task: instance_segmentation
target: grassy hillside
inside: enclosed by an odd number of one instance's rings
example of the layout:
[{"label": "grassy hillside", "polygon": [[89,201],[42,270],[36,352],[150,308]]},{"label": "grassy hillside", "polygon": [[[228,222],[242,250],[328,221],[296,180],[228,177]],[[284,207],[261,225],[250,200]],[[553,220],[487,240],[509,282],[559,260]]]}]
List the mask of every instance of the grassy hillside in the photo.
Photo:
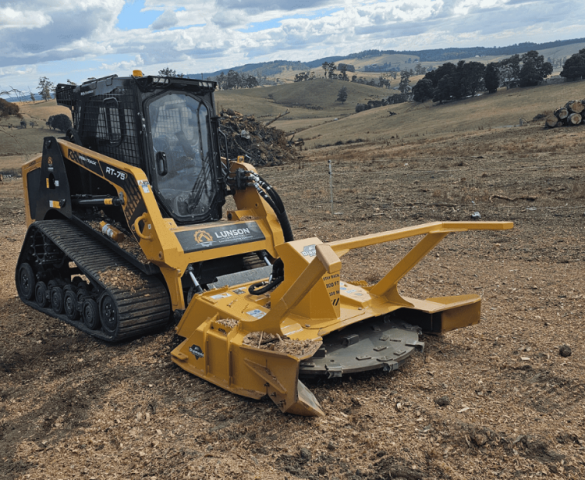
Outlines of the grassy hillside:
[{"label": "grassy hillside", "polygon": [[43,101],[19,103],[21,113],[30,117],[46,121],[51,116],[59,114],[65,114],[71,117],[69,108],[57,105],[56,100],[51,100],[46,102]]},{"label": "grassy hillside", "polygon": [[[245,114],[253,114],[260,118],[274,116],[284,112],[287,108],[292,112],[287,116],[288,120],[309,118],[334,117],[345,116],[354,113],[356,104],[386,97],[396,92],[391,90],[348,82],[320,78],[311,81],[294,83],[262,88],[222,91],[216,92],[216,103],[218,107],[231,108]],[[341,87],[346,87],[348,94],[347,101],[343,104],[336,101],[338,93]]]},{"label": "grassy hillside", "polygon": [[[55,131],[48,128],[45,124],[47,120],[50,116],[62,113],[70,116],[70,112],[68,108],[57,105],[56,100],[52,100],[47,102],[27,102],[19,103],[20,112],[27,123],[27,129],[14,128],[20,125],[20,120],[16,117],[12,117],[0,120],[0,127],[3,127],[0,133],[0,156],[27,154],[35,154],[41,152],[43,137],[53,135],[62,136],[61,132]],[[31,120],[37,124],[31,128],[29,124]],[[10,124],[13,128],[8,129]]]},{"label": "grassy hillside", "polygon": [[[330,123],[326,123],[304,130],[300,136],[305,139],[308,148],[320,145],[330,145],[340,141],[354,140],[358,138],[366,140],[384,141],[401,139],[414,136],[427,137],[490,128],[507,128],[518,124],[521,118],[529,122],[539,113],[548,112],[571,99],[581,99],[585,97],[585,81],[555,85],[511,90],[501,89],[497,93],[442,105],[434,104],[430,101],[423,104],[407,103],[374,109],[349,116]],[[389,110],[396,112],[396,116],[389,116]]]},{"label": "grassy hillside", "polygon": [[[394,66],[399,64],[403,68],[410,67],[414,68],[415,63],[407,64],[410,58],[412,62],[420,57],[414,55],[396,54],[383,54],[383,55],[368,57],[363,59],[351,58],[347,58],[334,63],[344,63],[352,65],[356,68],[356,72],[348,72],[348,76],[356,75],[370,79],[371,78],[377,79],[381,73],[379,72],[366,72],[362,71],[364,66],[374,64],[381,64],[390,63]],[[300,71],[289,68],[285,68],[282,72],[271,77],[280,81],[293,82],[295,75]],[[314,72],[316,77],[323,77],[324,71],[321,66],[309,69]],[[309,71],[308,69],[304,71]],[[336,71],[335,73],[340,73]]]},{"label": "grassy hillside", "polygon": [[[567,58],[576,53],[581,49],[585,48],[585,43],[575,43],[577,44],[566,45],[542,50],[538,50],[539,54],[543,55],[546,61],[549,57],[553,60]],[[509,55],[497,55],[499,56],[472,57],[449,60],[442,62],[422,62],[421,64],[426,67],[430,67],[431,66],[436,67],[445,63],[450,62],[456,64],[459,60],[463,60],[467,62],[472,61],[477,61],[486,64],[493,62],[498,62],[511,56]],[[556,67],[554,72],[560,72],[561,68]]]},{"label": "grassy hillside", "polygon": [[[415,67],[416,63],[407,63],[410,58],[412,62],[420,57],[415,55],[403,54],[383,54],[360,59],[354,58],[344,58],[334,63],[345,63],[354,65],[357,68],[355,74],[369,79],[372,78],[376,79],[380,74],[379,72],[365,72],[361,70],[367,65],[376,64],[392,63],[393,66],[397,65],[402,69]],[[538,50],[546,59],[550,58],[554,60],[568,57],[585,47],[585,42]],[[438,61],[425,61],[420,63],[426,67],[436,67],[448,62],[456,63],[461,60],[468,61],[478,61],[486,64],[492,62],[497,62],[511,56],[503,54],[501,55],[490,55],[482,57],[460,57]],[[281,82],[293,82],[294,77],[300,71],[289,66],[284,66],[281,72],[270,75],[269,78]],[[324,71],[320,66],[310,69],[318,77],[323,77]],[[561,70],[557,68],[556,71]]]}]

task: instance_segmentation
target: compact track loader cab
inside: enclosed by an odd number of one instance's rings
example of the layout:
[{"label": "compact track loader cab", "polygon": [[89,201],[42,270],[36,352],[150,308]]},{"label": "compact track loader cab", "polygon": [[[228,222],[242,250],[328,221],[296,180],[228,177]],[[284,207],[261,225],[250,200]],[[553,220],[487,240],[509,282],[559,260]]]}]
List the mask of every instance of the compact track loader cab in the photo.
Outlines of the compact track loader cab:
[{"label": "compact track loader cab", "polygon": [[[284,206],[277,193],[242,158],[230,159],[222,138],[213,98],[216,83],[189,79],[146,76],[135,70],[132,77],[92,79],[79,86],[59,84],[57,88],[57,102],[71,109],[74,126],[64,138],[45,137],[41,154],[22,167],[28,227],[16,269],[16,284],[20,298],[28,305],[106,341],[117,341],[153,332],[167,325],[173,311],[180,319],[175,331],[185,340],[170,353],[179,367],[234,393],[253,398],[270,397],[282,411],[304,415],[322,415],[318,401],[298,378],[322,376],[329,377],[376,369],[392,371],[423,346],[419,339],[420,330],[443,332],[480,322],[480,297],[473,295],[419,299],[401,297],[396,284],[447,234],[464,231],[513,228],[510,222],[438,222],[328,243],[312,238],[294,241]],[[423,239],[375,285],[345,283],[340,279],[341,259],[349,250],[420,235]],[[234,197],[236,209],[223,213],[226,196]]]}]

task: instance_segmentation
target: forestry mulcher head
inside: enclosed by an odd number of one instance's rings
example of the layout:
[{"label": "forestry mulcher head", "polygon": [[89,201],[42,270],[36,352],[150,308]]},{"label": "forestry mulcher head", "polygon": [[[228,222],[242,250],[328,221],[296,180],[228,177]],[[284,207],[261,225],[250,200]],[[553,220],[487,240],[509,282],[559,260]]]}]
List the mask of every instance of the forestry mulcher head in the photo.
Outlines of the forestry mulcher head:
[{"label": "forestry mulcher head", "polygon": [[[397,369],[414,351],[424,349],[418,337],[421,330],[439,333],[479,323],[481,297],[473,295],[420,299],[401,297],[396,285],[434,246],[450,233],[472,230],[502,230],[512,228],[511,222],[444,222],[433,223],[328,243],[312,238],[285,243],[276,247],[281,265],[269,282],[281,282],[270,294],[255,291],[259,285],[244,284],[236,288],[224,287],[200,294],[190,303],[177,328],[177,333],[186,339],[172,352],[173,361],[184,369],[234,393],[253,398],[270,397],[283,412],[309,416],[324,415],[317,400],[298,378],[319,376],[336,377],[351,373],[379,369],[390,371]],[[340,280],[341,257],[353,249],[424,234],[421,241],[374,286],[347,283]],[[274,277],[283,271],[287,273],[279,279]]]},{"label": "forestry mulcher head", "polygon": [[[255,399],[268,395],[282,411],[304,415],[322,415],[319,403],[298,378],[319,376],[338,377],[344,374],[377,369],[388,371],[398,368],[415,350],[423,348],[418,331],[444,332],[479,322],[480,298],[474,295],[419,300],[400,296],[396,285],[448,233],[472,230],[509,229],[511,222],[434,223],[329,243],[313,238],[295,241],[281,198],[243,158],[229,159],[226,138],[221,135],[213,95],[217,84],[193,79],[135,75],[128,77],[110,76],[76,85],[58,85],[57,103],[70,108],[75,125],[64,138],[45,137],[42,154],[22,166],[28,228],[18,260],[15,281],[22,302],[104,341],[115,342],[151,333],[166,326],[172,311],[182,316],[176,332],[185,339],[172,353],[172,360],[182,368],[231,392]],[[423,239],[374,286],[346,283],[340,280],[341,259],[349,250],[420,235]],[[226,212],[223,207],[229,195],[236,207]]]}]

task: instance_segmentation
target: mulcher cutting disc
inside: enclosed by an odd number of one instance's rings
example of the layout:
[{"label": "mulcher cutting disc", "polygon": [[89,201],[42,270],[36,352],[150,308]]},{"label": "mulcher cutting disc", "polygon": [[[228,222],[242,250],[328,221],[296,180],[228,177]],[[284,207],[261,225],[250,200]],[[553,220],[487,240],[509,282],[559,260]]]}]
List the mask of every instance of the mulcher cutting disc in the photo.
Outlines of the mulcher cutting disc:
[{"label": "mulcher cutting disc", "polygon": [[397,370],[415,350],[422,351],[425,344],[419,340],[420,328],[392,319],[376,318],[371,320],[357,323],[342,330],[334,332],[323,338],[323,344],[313,357],[300,362],[300,376],[305,377],[317,376],[340,377],[345,374],[381,369],[388,371]]}]

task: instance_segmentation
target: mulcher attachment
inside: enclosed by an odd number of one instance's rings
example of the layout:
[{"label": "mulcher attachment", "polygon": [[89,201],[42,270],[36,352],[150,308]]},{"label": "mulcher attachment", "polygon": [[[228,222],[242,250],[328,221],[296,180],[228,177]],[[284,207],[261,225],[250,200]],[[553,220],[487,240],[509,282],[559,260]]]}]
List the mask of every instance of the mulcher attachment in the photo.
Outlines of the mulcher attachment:
[{"label": "mulcher attachment", "polygon": [[[275,247],[284,265],[284,281],[270,293],[257,295],[249,292],[250,283],[232,287],[225,287],[199,294],[192,300],[177,327],[177,333],[185,339],[172,353],[173,361],[182,368],[227,390],[251,398],[270,397],[283,412],[312,416],[324,414],[315,397],[299,380],[300,376],[319,376],[336,377],[355,372],[377,369],[391,371],[397,368],[416,350],[422,350],[423,345],[419,340],[420,329],[440,333],[478,323],[480,319],[480,296],[468,295],[420,300],[401,296],[396,285],[438,243],[450,233],[472,230],[503,230],[512,228],[512,222],[438,222],[324,244],[317,238],[288,242]],[[424,235],[421,241],[374,286],[354,285],[340,281],[341,257],[353,249],[410,237]]]},{"label": "mulcher attachment", "polygon": [[112,342],[139,336],[159,330],[167,324],[170,317],[170,301],[165,287],[156,277],[145,275],[132,265],[116,255],[106,246],[65,219],[34,222],[28,229],[16,270],[16,285],[21,300],[28,305],[46,314],[59,319],[97,338]]}]

